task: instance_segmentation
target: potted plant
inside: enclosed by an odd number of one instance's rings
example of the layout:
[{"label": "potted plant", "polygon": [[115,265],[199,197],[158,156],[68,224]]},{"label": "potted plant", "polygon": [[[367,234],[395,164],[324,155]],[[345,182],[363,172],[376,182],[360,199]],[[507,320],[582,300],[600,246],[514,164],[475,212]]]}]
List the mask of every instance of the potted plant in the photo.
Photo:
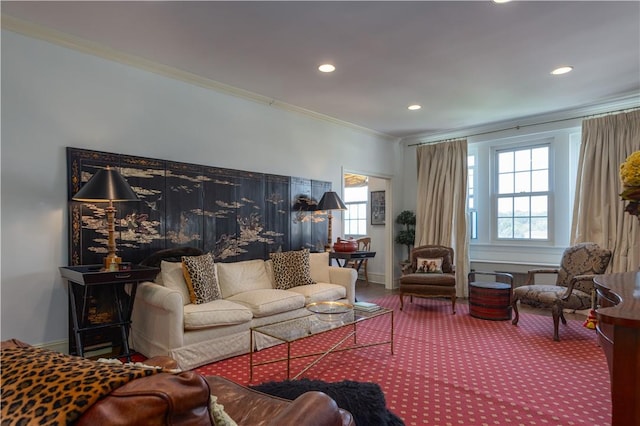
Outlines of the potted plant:
[{"label": "potted plant", "polygon": [[395,239],[395,242],[399,244],[407,246],[407,259],[402,263],[408,263],[409,261],[411,246],[413,246],[415,241],[415,231],[416,217],[413,212],[408,210],[404,210],[398,215],[395,222],[405,227],[398,234]]}]

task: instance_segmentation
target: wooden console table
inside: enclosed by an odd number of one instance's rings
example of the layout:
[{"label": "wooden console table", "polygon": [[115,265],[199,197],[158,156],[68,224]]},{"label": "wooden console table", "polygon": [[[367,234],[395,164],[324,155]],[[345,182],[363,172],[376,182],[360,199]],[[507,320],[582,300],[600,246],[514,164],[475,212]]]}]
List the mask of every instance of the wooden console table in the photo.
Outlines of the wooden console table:
[{"label": "wooden console table", "polygon": [[640,272],[628,272],[595,276],[594,280],[598,297],[597,322],[598,340],[606,355],[611,379],[612,417],[612,426],[640,425]]}]

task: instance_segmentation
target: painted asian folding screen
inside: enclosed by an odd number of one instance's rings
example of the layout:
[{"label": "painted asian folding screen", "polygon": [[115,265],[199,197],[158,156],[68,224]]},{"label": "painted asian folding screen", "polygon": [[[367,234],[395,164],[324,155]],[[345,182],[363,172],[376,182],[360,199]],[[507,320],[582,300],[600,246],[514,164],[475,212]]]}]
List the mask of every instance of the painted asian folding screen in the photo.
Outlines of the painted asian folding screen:
[{"label": "painted asian folding screen", "polygon": [[325,191],[331,190],[331,183],[300,178],[259,173],[72,148],[67,148],[68,188],[70,231],[70,265],[100,264],[107,251],[106,203],[81,203],[71,199],[84,183],[100,168],[107,166],[117,167],[139,197],[141,201],[116,203],[116,241],[118,253],[124,261],[139,262],[156,251],[170,247],[193,246],[214,254],[216,261],[236,261],[268,257],[270,252],[307,248],[311,249],[322,248],[327,237],[326,213],[313,211]]}]

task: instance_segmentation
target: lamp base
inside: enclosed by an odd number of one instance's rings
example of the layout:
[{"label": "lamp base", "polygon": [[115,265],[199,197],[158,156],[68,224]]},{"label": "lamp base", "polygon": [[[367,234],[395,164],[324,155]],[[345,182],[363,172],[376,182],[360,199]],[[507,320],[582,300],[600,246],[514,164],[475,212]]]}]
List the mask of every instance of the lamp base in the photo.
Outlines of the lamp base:
[{"label": "lamp base", "polygon": [[104,265],[104,269],[107,271],[115,271],[119,270],[119,266],[123,259],[117,256],[106,256],[103,261]]}]

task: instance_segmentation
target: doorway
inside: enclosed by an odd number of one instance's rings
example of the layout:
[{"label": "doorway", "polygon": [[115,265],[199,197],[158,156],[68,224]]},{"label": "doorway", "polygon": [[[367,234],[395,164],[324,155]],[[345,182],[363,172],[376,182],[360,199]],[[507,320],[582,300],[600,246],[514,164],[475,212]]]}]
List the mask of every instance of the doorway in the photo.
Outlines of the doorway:
[{"label": "doorway", "polygon": [[342,216],[342,227],[345,238],[358,238],[366,236],[371,237],[371,250],[376,252],[376,256],[368,261],[367,265],[369,282],[373,284],[382,285],[387,289],[393,289],[393,240],[392,236],[393,222],[391,215],[391,179],[387,177],[381,177],[355,171],[343,171],[343,200],[348,209]]}]

